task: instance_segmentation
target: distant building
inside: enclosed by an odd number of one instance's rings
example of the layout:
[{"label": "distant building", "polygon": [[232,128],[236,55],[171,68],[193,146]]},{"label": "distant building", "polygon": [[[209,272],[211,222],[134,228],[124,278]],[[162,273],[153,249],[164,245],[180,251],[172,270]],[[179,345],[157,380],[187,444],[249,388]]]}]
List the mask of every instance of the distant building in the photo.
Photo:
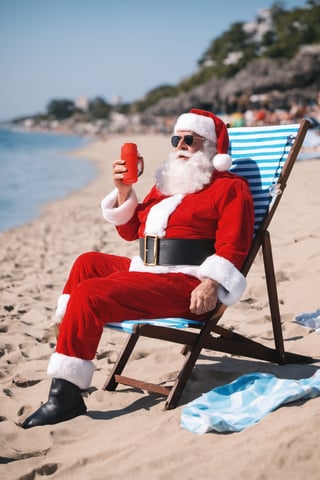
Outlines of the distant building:
[{"label": "distant building", "polygon": [[122,103],[122,97],[120,95],[117,95],[113,96],[111,100],[111,104],[116,107],[117,106],[121,105]]},{"label": "distant building", "polygon": [[85,112],[87,111],[89,106],[89,102],[88,97],[87,97],[83,95],[79,97],[78,97],[75,102],[75,106],[79,109],[84,111]]},{"label": "distant building", "polygon": [[268,32],[271,28],[272,23],[271,18],[271,13],[270,9],[258,9],[257,12],[256,21],[244,23],[243,28],[245,32],[249,33],[254,34],[254,41],[260,42],[266,32]]},{"label": "distant building", "polygon": [[238,63],[239,61],[243,56],[243,52],[230,52],[224,60],[224,62],[223,60],[224,65],[229,65]]}]

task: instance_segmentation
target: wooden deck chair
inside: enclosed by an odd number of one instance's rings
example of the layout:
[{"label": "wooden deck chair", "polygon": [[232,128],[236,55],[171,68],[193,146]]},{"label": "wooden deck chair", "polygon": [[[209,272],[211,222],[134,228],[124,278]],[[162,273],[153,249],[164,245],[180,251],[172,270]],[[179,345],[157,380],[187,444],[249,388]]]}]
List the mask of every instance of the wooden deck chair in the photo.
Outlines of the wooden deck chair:
[{"label": "wooden deck chair", "polygon": [[[175,408],[202,349],[207,349],[281,364],[290,363],[310,363],[315,360],[307,356],[285,352],[281,325],[281,321],[270,239],[268,227],[278,205],[310,124],[306,119],[299,124],[271,126],[230,128],[229,133],[233,163],[231,170],[248,179],[254,200],[255,216],[255,233],[252,245],[242,270],[243,275],[247,275],[261,247],[262,251],[274,338],[274,348],[268,347],[216,324],[228,308],[224,305],[218,305],[205,322],[194,322],[184,319],[156,319],[152,321],[125,321],[119,324],[108,324],[107,327],[120,328],[130,334],[103,388],[114,391],[119,383],[164,395],[167,398],[164,409]],[[175,381],[172,386],[165,386],[123,376],[122,373],[140,336],[154,338],[184,345],[183,351],[184,361]]]}]

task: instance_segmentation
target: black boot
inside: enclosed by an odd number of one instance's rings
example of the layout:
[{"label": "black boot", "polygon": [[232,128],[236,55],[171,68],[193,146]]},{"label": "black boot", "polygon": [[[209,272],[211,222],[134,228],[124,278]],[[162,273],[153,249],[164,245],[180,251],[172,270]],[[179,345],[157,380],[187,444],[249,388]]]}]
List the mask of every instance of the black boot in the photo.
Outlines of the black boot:
[{"label": "black boot", "polygon": [[29,428],[42,425],[50,425],[69,420],[86,412],[86,406],[83,400],[80,389],[72,383],[66,380],[53,378],[47,402],[25,420],[21,426],[26,429]]}]

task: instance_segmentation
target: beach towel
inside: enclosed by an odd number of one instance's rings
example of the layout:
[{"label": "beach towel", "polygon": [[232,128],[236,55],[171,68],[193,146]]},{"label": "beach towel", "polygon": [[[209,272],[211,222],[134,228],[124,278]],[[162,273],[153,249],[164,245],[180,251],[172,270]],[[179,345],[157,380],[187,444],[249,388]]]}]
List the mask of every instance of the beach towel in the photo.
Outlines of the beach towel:
[{"label": "beach towel", "polygon": [[183,408],[181,418],[181,426],[191,432],[200,434],[211,431],[224,432],[238,432],[257,423],[266,415],[281,405],[301,399],[309,399],[320,395],[320,369],[314,375],[308,378],[298,380],[292,379],[280,379],[271,374],[263,373],[251,373],[243,375],[229,384],[215,388],[207,393],[196,399]]},{"label": "beach towel", "polygon": [[320,309],[319,309],[314,312],[310,313],[305,312],[298,315],[294,318],[296,322],[306,327],[308,327],[314,330],[316,334],[320,334]]}]

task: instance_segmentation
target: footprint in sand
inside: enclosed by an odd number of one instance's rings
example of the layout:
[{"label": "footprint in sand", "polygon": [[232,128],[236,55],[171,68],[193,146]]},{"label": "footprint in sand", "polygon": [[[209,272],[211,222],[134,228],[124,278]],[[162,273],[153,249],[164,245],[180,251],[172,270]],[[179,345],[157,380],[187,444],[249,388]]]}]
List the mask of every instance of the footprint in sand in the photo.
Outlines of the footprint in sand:
[{"label": "footprint in sand", "polygon": [[12,384],[20,388],[26,388],[37,384],[42,380],[36,379],[34,380],[30,379],[26,379],[22,377],[18,376],[12,379]]},{"label": "footprint in sand", "polygon": [[11,352],[12,352],[13,349],[11,345],[9,344],[4,344],[4,345],[0,347],[0,357],[1,357]]},{"label": "footprint in sand", "polygon": [[277,283],[285,282],[290,280],[290,278],[288,274],[280,270],[276,274],[276,279]]},{"label": "footprint in sand", "polygon": [[140,351],[134,351],[131,356],[130,359],[133,360],[140,360],[144,358],[147,358],[150,354],[150,352]]},{"label": "footprint in sand", "polygon": [[104,350],[102,351],[98,351],[96,355],[96,359],[98,360],[107,359],[107,363],[110,364],[111,362],[111,364],[115,363],[118,356],[118,354],[116,351],[112,350]]},{"label": "footprint in sand", "polygon": [[[50,476],[57,472],[58,468],[58,464],[56,463],[48,463],[36,468],[35,468],[28,472],[25,472],[22,477],[17,477],[17,480],[31,480],[37,477],[38,475],[42,477],[45,476]],[[19,458],[11,459],[6,459],[9,461],[2,463],[8,463],[14,461],[32,457],[37,456],[38,456],[36,451],[35,454],[26,454],[28,455],[22,454]]]},{"label": "footprint in sand", "polygon": [[[119,354],[117,351],[113,350],[104,350],[106,351],[102,351],[98,352],[96,356],[97,360],[106,359],[107,359],[107,363],[115,363],[117,359]],[[150,353],[139,351],[134,351],[131,356],[129,360],[139,360],[143,358],[146,358],[149,354]]]},{"label": "footprint in sand", "polygon": [[19,343],[19,349],[21,353],[21,355],[25,358],[29,358],[30,355],[29,354],[27,351],[29,347],[29,344],[25,343],[21,343],[20,345]]}]

